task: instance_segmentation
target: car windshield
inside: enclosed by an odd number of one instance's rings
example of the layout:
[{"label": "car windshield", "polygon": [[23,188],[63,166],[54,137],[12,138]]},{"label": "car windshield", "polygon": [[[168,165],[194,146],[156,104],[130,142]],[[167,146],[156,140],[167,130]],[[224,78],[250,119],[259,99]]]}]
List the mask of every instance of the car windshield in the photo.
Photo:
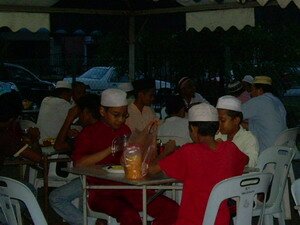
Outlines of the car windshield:
[{"label": "car windshield", "polygon": [[94,67],[87,71],[82,75],[80,77],[84,78],[99,79],[100,79],[108,72],[109,68],[107,67]]}]

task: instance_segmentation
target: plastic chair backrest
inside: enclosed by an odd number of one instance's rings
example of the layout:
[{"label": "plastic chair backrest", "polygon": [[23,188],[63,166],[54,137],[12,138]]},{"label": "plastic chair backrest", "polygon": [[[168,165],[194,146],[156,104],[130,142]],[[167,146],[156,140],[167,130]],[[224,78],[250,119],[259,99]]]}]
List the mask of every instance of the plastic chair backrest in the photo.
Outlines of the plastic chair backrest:
[{"label": "plastic chair backrest", "polygon": [[295,203],[298,208],[297,209],[300,217],[300,179],[297,179],[291,186],[291,192]]},{"label": "plastic chair backrest", "polygon": [[20,182],[10,178],[0,176],[0,201],[1,207],[9,225],[18,225],[16,218],[14,210],[12,206],[12,200],[16,199],[22,201],[26,206],[35,225],[47,225],[47,222],[35,197],[28,187]]},{"label": "plastic chair backrest", "polygon": [[287,179],[287,177],[291,164],[293,158],[295,154],[295,149],[290,147],[284,146],[273,146],[268,148],[261,153],[258,158],[257,168],[262,172],[270,172],[274,175],[271,187],[270,195],[267,203],[267,207],[274,207],[275,211],[281,211],[281,203]]},{"label": "plastic chair backrest", "polygon": [[278,145],[284,146],[295,147],[296,145],[296,143],[297,135],[299,131],[299,127],[297,127],[293,128],[287,129],[281,132],[277,138],[274,144],[276,146],[280,146]]},{"label": "plastic chair backrest", "polygon": [[[266,194],[272,178],[272,174],[268,173],[251,173],[243,175],[234,177],[222,181],[215,185],[211,192],[206,209],[205,216],[204,215],[203,225],[214,225],[219,208],[220,204],[226,199],[238,197],[237,206],[237,212],[236,221],[235,225],[242,225],[251,224],[252,218],[253,204],[256,198],[256,194],[260,193],[264,193]],[[263,217],[260,218],[262,223]],[[262,216],[264,208],[262,208]]]}]

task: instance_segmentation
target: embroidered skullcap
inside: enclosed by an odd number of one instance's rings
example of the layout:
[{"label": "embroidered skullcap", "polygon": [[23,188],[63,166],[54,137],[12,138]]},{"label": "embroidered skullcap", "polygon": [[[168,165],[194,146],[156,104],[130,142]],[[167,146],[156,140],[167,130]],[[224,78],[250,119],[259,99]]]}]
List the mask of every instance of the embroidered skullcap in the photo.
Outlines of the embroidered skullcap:
[{"label": "embroidered skullcap", "polygon": [[127,93],[122,90],[118,89],[113,89],[113,88],[111,89],[107,89],[102,92],[101,97],[101,105],[107,107],[119,107],[128,105],[126,97]]},{"label": "embroidered skullcap", "polygon": [[256,76],[254,79],[253,84],[263,84],[272,85],[272,79],[268,76]]},{"label": "embroidered skullcap", "polygon": [[230,95],[226,95],[219,98],[216,107],[218,109],[225,109],[240,112],[242,112],[241,105],[241,101],[235,97]]},{"label": "embroidered skullcap", "polygon": [[229,93],[234,93],[240,91],[243,87],[241,82],[239,81],[234,81],[230,83],[229,83],[227,88]]},{"label": "embroidered skullcap", "polygon": [[56,87],[56,89],[61,88],[72,89],[72,87],[71,83],[70,83],[66,81],[60,80],[62,81],[57,81],[55,89]]},{"label": "embroidered skullcap", "polygon": [[150,89],[155,88],[155,80],[147,78],[143,79],[133,81],[132,85],[133,85],[134,90],[137,92]]},{"label": "embroidered skullcap", "polygon": [[247,83],[252,84],[254,79],[251,75],[245,75],[242,81],[247,82]]},{"label": "embroidered skullcap", "polygon": [[185,87],[191,80],[189,77],[183,77],[179,80],[178,85],[179,89],[181,89]]},{"label": "embroidered skullcap", "polygon": [[127,82],[125,83],[120,83],[118,86],[118,88],[126,92],[128,92],[134,90],[133,86],[131,82]]},{"label": "embroidered skullcap", "polygon": [[191,107],[188,112],[188,120],[191,122],[201,122],[201,121],[205,122],[214,121],[218,121],[218,113],[216,108],[209,104],[205,103],[200,103],[202,104],[198,104]]}]

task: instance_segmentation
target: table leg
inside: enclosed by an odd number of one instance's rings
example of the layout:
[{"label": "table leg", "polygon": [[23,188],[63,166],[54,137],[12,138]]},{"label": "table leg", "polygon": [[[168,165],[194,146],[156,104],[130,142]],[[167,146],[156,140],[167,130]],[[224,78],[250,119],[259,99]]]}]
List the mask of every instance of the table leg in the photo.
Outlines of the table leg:
[{"label": "table leg", "polygon": [[84,174],[82,177],[83,193],[83,215],[84,225],[87,225],[88,224],[87,217],[87,194],[86,181],[86,177]]},{"label": "table leg", "polygon": [[147,186],[145,185],[143,185],[142,193],[143,197],[143,225],[147,225]]},{"label": "table leg", "polygon": [[48,218],[48,165],[49,167],[48,162],[48,157],[44,157],[44,169],[43,173],[44,177],[44,202],[45,216],[47,220]]}]

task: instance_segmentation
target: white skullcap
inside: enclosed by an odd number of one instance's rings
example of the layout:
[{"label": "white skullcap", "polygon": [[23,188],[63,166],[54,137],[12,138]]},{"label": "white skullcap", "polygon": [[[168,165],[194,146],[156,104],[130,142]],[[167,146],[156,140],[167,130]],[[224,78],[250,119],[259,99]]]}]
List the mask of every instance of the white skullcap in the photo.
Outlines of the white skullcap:
[{"label": "white skullcap", "polygon": [[128,105],[126,97],[127,93],[122,90],[118,89],[107,89],[103,91],[101,95],[101,105],[107,107],[119,107]]},{"label": "white skullcap", "polygon": [[71,83],[66,82],[68,81],[60,80],[62,81],[57,81],[55,89],[56,88],[57,90],[57,88],[61,88],[72,89]]},{"label": "white skullcap", "polygon": [[245,75],[242,81],[252,84],[254,79],[251,75]]},{"label": "white skullcap", "polygon": [[118,88],[126,92],[128,92],[134,90],[133,86],[131,82],[127,82],[125,83],[120,83],[118,86]]},{"label": "white skullcap", "polygon": [[235,97],[230,95],[225,95],[227,96],[220,97],[218,100],[216,107],[218,109],[225,109],[240,112],[242,112],[241,105],[241,101]]},{"label": "white skullcap", "polygon": [[218,113],[216,108],[209,104],[205,103],[200,103],[202,104],[198,104],[191,107],[188,112],[188,120],[191,122],[196,121],[194,122],[209,121],[218,121]]}]

